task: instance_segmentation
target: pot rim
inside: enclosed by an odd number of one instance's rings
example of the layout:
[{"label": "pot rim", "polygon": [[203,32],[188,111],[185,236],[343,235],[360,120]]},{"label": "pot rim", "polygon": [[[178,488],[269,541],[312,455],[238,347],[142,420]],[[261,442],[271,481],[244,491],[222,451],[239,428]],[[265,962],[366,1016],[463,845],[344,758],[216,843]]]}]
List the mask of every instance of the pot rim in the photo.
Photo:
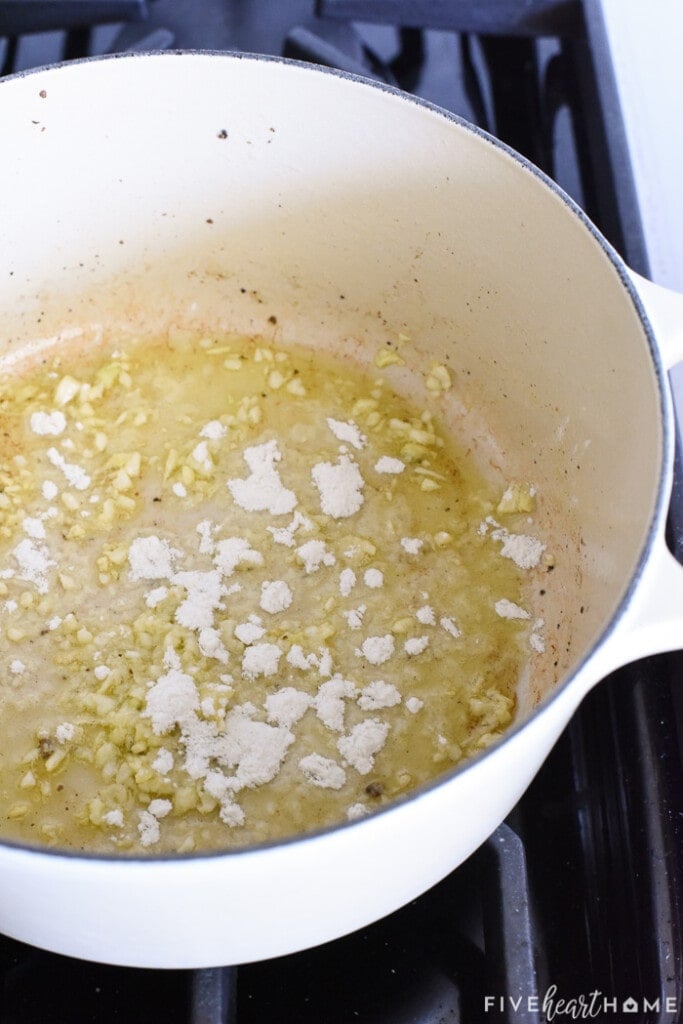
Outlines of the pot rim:
[{"label": "pot rim", "polygon": [[552,178],[517,151],[485,130],[437,104],[382,82],[337,69],[274,55],[224,50],[172,49],[98,55],[23,70],[1,78],[0,87],[13,81],[78,65],[155,58],[196,58],[238,60],[285,65],[299,70],[327,75],[377,90],[426,110],[470,133],[513,159],[520,168],[532,174],[542,186],[548,188],[589,233],[611,263],[635,310],[646,338],[657,386],[662,433],[660,474],[646,538],[627,586],[607,625],[570,672],[530,714],[507,730],[490,747],[360,819],[339,822],[309,832],[227,850],[213,850],[188,853],[141,854],[105,853],[55,848],[0,838],[0,856],[29,854],[34,861],[44,859],[65,864],[86,861],[92,864],[149,866],[148,870],[191,868],[197,861],[240,858],[257,854],[266,855],[293,845],[321,841],[343,829],[370,825],[378,818],[401,811],[406,805],[427,796],[434,790],[473,770],[508,742],[520,736],[544,715],[586,673],[590,682],[597,682],[586,669],[593,656],[611,640],[629,607],[638,587],[666,518],[672,477],[675,439],[671,397],[667,374],[655,335],[625,262],[576,202]]}]

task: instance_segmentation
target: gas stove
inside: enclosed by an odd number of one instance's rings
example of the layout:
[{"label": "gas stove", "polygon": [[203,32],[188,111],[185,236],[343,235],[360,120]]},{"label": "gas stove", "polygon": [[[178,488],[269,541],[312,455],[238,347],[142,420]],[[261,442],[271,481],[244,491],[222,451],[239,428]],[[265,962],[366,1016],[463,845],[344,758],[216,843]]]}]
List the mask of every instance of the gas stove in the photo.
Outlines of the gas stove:
[{"label": "gas stove", "polygon": [[[680,653],[642,661],[607,678],[584,702],[526,795],[498,831],[464,864],[427,894],[389,917],[350,936],[308,951],[262,963],[197,971],[152,971],[101,966],[46,953],[0,937],[0,1020],[5,1024],[182,1024],[444,1024],[581,1019],[683,1022],[683,725],[683,657]],[[321,63],[398,85],[474,121],[529,157],[575,198],[633,269],[648,275],[648,260],[599,2],[589,0],[261,0],[0,0],[0,74],[108,51],[201,48],[276,54]],[[676,487],[670,522],[671,546],[683,556],[683,466],[679,447]]]}]

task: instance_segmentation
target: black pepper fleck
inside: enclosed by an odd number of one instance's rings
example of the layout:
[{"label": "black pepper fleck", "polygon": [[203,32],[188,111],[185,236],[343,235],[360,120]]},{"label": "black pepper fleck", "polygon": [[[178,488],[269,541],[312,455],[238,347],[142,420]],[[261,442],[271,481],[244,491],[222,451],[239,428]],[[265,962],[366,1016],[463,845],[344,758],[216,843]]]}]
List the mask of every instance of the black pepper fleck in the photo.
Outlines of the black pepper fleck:
[{"label": "black pepper fleck", "polygon": [[365,789],[366,794],[374,798],[378,798],[382,796],[384,792],[384,787],[382,783],[378,782],[374,782],[367,785]]},{"label": "black pepper fleck", "polygon": [[54,752],[55,748],[51,739],[43,737],[39,741],[38,745],[40,756],[46,761],[53,752]]}]

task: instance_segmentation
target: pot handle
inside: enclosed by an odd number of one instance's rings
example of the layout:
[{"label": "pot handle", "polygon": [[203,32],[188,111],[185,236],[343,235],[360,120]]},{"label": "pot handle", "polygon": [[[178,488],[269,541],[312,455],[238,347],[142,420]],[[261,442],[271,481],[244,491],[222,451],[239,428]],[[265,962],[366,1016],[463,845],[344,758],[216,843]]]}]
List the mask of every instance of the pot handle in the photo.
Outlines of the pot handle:
[{"label": "pot handle", "polygon": [[647,656],[683,648],[683,567],[668,549],[662,533],[655,538],[653,548],[644,566],[643,574],[632,601],[614,634],[608,650],[615,661],[610,670]]},{"label": "pot handle", "polygon": [[[683,567],[667,547],[663,528],[660,528],[654,538],[652,549],[643,564],[640,578],[630,603],[610,639],[597,654],[600,666],[598,679],[628,663],[650,655],[683,649]],[[664,366],[669,370],[683,360],[683,295],[655,284],[629,269],[629,274],[653,328]]]},{"label": "pot handle", "polygon": [[657,342],[665,367],[669,370],[683,359],[683,294],[656,284],[650,281],[630,269],[629,274],[654,330]]}]

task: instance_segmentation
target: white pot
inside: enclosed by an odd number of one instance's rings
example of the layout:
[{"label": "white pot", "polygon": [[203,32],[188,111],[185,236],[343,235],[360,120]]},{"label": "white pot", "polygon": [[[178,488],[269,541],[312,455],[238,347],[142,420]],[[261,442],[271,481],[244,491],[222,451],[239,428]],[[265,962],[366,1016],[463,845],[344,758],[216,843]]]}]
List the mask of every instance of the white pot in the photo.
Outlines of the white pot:
[{"label": "white pot", "polygon": [[[671,485],[674,418],[665,370],[683,355],[683,300],[632,275],[572,202],[529,164],[470,125],[402,94],[335,73],[270,59],[189,53],[134,56],[71,64],[4,80],[0,85],[0,236],[4,263],[0,276],[0,345],[6,356],[120,323],[122,331],[231,328],[337,349],[369,362],[387,327],[410,334],[409,371],[447,360],[458,385],[440,410],[453,429],[513,478],[534,479],[540,495],[539,527],[558,560],[544,611],[550,640],[542,677],[520,694],[520,718],[501,743],[439,781],[364,820],[291,841],[233,853],[142,859],[73,855],[0,843],[0,930],[18,939],[77,957],[140,966],[189,967],[243,962],[287,953],[339,936],[396,909],[446,875],[482,842],[519,798],[587,690],[616,666],[650,653],[683,646],[683,573],[665,548],[663,531]],[[396,386],[412,386],[406,372],[396,372]]]}]

